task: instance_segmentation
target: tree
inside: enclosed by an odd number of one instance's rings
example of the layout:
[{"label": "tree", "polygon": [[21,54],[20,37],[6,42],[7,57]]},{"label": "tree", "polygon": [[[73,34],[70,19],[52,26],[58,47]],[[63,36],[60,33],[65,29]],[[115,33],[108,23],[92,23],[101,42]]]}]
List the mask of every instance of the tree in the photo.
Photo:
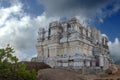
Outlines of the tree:
[{"label": "tree", "polygon": [[15,52],[13,48],[11,46],[10,48],[10,44],[9,46],[8,44],[6,48],[1,48],[0,51],[0,80],[2,79],[3,80],[35,80],[36,78],[36,73],[37,75],[36,71],[32,70],[33,71],[26,70],[26,67],[24,63],[18,63],[18,58],[12,54]]},{"label": "tree", "polygon": [[17,63],[18,59],[17,57],[12,55],[12,53],[14,53],[15,52],[13,48],[9,46],[11,45],[8,44],[6,48],[4,48],[0,49],[0,62],[2,63],[6,62],[13,63]]}]

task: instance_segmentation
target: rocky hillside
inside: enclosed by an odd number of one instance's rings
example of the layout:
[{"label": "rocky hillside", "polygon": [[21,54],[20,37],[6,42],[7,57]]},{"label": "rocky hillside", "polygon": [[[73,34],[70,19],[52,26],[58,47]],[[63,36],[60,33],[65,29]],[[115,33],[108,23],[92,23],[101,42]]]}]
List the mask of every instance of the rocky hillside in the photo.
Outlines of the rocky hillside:
[{"label": "rocky hillside", "polygon": [[52,68],[50,66],[42,62],[31,62],[23,61],[19,63],[24,63],[26,65],[26,69],[30,70],[34,70],[39,71],[37,70],[43,69]]},{"label": "rocky hillside", "polygon": [[62,69],[42,69],[44,70],[40,70],[38,76],[38,80],[85,80],[83,76],[78,74],[79,73],[77,73],[70,71]]},{"label": "rocky hillside", "polygon": [[39,70],[38,75],[38,80],[120,80],[120,66],[117,66],[118,70],[117,72],[110,74],[105,73],[105,72],[94,74],[83,74],[85,75],[81,74],[80,74],[76,72],[63,69],[45,69]]}]

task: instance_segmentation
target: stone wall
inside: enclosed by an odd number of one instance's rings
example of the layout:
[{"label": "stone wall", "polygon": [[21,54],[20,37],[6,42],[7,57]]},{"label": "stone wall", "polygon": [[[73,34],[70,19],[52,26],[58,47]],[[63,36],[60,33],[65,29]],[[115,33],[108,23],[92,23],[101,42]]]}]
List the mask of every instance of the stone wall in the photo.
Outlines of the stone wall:
[{"label": "stone wall", "polygon": [[[36,47],[38,52],[38,55],[36,59],[35,57],[35,61],[45,62],[53,67],[65,67],[69,68],[71,67],[75,69],[80,68],[87,67],[91,68],[92,67],[99,67],[99,68],[104,70],[108,68],[110,68],[109,67],[111,63],[109,56],[109,49],[107,44],[108,40],[108,38],[102,35],[100,31],[93,27],[85,27],[80,24],[78,19],[74,18],[70,19],[72,20],[64,21],[59,21],[51,22],[49,26],[48,30],[43,29],[39,29],[38,35],[39,33],[38,40]],[[43,60],[39,59],[41,58],[45,59]]]}]

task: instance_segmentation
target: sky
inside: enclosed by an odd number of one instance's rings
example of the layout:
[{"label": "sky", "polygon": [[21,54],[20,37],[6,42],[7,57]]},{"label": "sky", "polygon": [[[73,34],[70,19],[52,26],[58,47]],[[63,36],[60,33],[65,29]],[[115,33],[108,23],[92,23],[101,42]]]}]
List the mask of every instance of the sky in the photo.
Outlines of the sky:
[{"label": "sky", "polygon": [[37,55],[37,52],[35,46],[37,38],[38,29],[41,27],[47,28],[46,27],[48,26],[49,22],[53,22],[52,21],[64,19],[64,18],[69,19],[73,17],[77,17],[80,21],[80,23],[86,26],[92,26],[97,28],[98,29],[109,38],[109,42],[108,43],[110,51],[111,56],[115,61],[120,63],[120,58],[119,60],[120,54],[120,8],[120,0],[0,0],[0,47],[4,47],[8,44],[12,44],[10,45],[13,46],[15,50],[16,51],[14,55],[15,55],[21,60],[29,60],[33,57]]}]

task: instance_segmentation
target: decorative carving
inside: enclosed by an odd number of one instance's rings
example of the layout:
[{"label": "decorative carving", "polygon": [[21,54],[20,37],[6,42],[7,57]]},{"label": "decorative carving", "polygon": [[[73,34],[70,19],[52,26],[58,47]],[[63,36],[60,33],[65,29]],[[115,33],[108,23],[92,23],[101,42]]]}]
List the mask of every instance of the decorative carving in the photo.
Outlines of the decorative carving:
[{"label": "decorative carving", "polygon": [[[43,51],[38,51],[39,56],[40,54],[45,55],[46,58],[45,59],[43,55],[43,59],[44,58],[46,63],[51,65],[55,67],[60,66],[56,64],[61,64],[62,67],[68,67],[72,66],[74,67],[71,67],[76,69],[76,67],[80,68],[85,67],[94,67],[96,70],[98,66],[99,67],[104,67],[101,69],[107,69],[110,65],[111,62],[107,60],[109,60],[110,59],[105,59],[109,56],[108,52],[109,54],[108,44],[107,46],[108,39],[100,33],[100,31],[95,28],[91,27],[87,27],[81,26],[78,19],[76,18],[72,18],[72,19],[67,21],[61,22],[57,21],[50,23],[48,30],[43,29],[39,30],[39,34],[38,38],[41,42],[40,43],[38,42],[39,45],[43,47]],[[48,50],[46,50],[46,48],[51,49],[49,48],[54,49],[54,51]],[[38,47],[37,48],[38,50],[42,50]],[[109,65],[105,65],[106,62]],[[69,63],[70,65],[70,66],[68,65]],[[58,55],[59,53],[59,57]],[[47,55],[48,54],[50,55]],[[52,63],[53,62],[55,63]]]}]

